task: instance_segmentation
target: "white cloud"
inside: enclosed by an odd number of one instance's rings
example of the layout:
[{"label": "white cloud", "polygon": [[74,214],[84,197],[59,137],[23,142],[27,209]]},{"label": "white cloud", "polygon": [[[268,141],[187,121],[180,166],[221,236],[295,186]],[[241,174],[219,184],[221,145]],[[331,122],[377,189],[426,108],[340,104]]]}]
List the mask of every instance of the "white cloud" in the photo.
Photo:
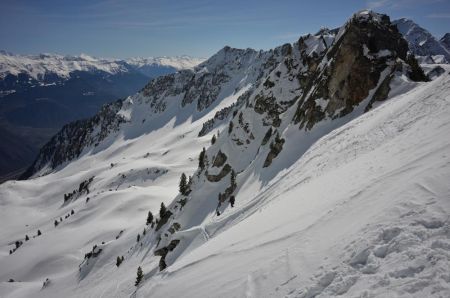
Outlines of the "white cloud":
[{"label": "white cloud", "polygon": [[426,16],[429,18],[450,18],[450,13],[433,13],[435,14],[430,14]]},{"label": "white cloud", "polygon": [[432,3],[441,2],[443,1],[441,0],[429,0],[425,1],[421,0],[370,0],[366,2],[369,9],[377,9],[381,8],[394,9],[399,9],[407,7],[416,6],[428,5]]}]

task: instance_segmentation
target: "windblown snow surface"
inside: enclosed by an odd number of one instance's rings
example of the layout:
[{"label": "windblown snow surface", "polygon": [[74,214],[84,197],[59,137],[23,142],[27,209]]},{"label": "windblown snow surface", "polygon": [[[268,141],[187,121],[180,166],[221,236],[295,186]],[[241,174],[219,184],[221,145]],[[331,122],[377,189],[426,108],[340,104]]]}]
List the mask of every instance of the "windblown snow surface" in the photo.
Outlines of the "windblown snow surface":
[{"label": "windblown snow surface", "polygon": [[[213,213],[197,227],[202,230],[203,239],[196,239],[192,248],[186,247],[173,264],[160,273],[151,248],[136,244],[136,235],[142,232],[148,210],[157,213],[161,202],[169,203],[178,192],[178,180],[181,172],[193,173],[197,166],[197,157],[201,147],[208,145],[212,133],[202,138],[197,137],[201,124],[218,110],[236,100],[239,94],[226,98],[210,113],[197,120],[188,119],[178,124],[177,118],[156,130],[136,138],[131,137],[140,134],[138,126],[107,142],[108,148],[98,148],[48,175],[26,181],[7,182],[0,186],[0,297],[334,297],[450,297],[450,67],[442,65],[446,72],[430,82],[406,85],[399,80],[392,87],[389,100],[363,115],[332,131],[317,141],[296,161],[265,184],[256,177],[249,177],[240,188],[234,208],[227,207],[219,218]],[[78,183],[95,175],[88,203],[84,197],[63,205],[63,194],[78,188]],[[97,243],[103,252],[89,264],[82,263],[84,255]],[[134,286],[137,266],[142,266],[145,276],[139,288]],[[9,256],[14,241],[23,239],[26,233],[31,238]],[[76,212],[55,228],[52,221],[69,213],[72,208]],[[116,257],[123,255],[125,260],[119,268],[115,266]],[[189,231],[184,231],[184,238],[190,238]],[[34,237],[38,228],[43,235]],[[43,287],[46,277],[51,281]]]}]

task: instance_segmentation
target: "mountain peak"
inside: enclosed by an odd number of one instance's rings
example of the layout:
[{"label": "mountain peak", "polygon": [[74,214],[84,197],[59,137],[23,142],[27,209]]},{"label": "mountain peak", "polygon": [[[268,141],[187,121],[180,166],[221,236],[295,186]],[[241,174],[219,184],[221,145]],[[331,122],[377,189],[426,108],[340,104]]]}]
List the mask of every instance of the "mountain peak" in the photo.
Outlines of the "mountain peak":
[{"label": "mountain peak", "polygon": [[396,25],[398,30],[403,36],[407,40],[409,47],[410,51],[417,56],[429,56],[440,55],[444,56],[448,60],[450,60],[450,51],[429,32],[410,19],[402,18],[397,20],[393,21],[393,24]]}]

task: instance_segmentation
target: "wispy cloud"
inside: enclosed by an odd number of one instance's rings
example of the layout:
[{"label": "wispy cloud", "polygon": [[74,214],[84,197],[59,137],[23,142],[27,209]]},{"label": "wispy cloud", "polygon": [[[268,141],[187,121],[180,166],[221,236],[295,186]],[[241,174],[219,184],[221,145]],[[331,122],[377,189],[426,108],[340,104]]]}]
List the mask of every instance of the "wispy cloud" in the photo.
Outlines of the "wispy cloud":
[{"label": "wispy cloud", "polygon": [[429,18],[450,18],[450,13],[432,13],[434,14],[430,14],[425,17]]},{"label": "wispy cloud", "polygon": [[442,0],[429,0],[425,1],[421,0],[370,0],[366,2],[366,4],[369,9],[377,9],[381,8],[390,9],[399,9],[407,7],[428,5],[432,3],[442,2]]},{"label": "wispy cloud", "polygon": [[386,6],[386,5],[391,4],[389,0],[379,0],[375,1],[368,1],[367,3],[367,7],[370,9],[375,9]]}]

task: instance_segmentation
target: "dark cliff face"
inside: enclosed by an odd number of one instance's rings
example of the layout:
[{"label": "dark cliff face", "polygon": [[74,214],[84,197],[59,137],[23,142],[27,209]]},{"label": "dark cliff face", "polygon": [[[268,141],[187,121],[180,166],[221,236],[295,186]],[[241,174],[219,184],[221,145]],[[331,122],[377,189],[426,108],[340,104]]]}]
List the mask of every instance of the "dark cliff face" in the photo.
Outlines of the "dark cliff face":
[{"label": "dark cliff face", "polygon": [[[391,23],[388,16],[383,15],[366,14],[353,17],[341,30],[341,36],[333,45],[326,55],[328,63],[324,68],[315,70],[308,78],[312,81],[303,83],[306,87],[304,94],[311,94],[299,101],[295,122],[309,130],[318,122],[327,116],[331,118],[341,117],[353,111],[354,107],[358,105],[369,95],[369,91],[382,86],[380,78],[383,71],[390,67],[384,79],[390,80],[392,73],[400,69],[401,65],[389,66],[396,63],[397,57],[411,66],[410,77],[419,80],[426,80],[425,76],[413,57],[407,58],[408,45],[396,28]],[[379,91],[375,100],[384,100],[388,93]],[[319,99],[326,100],[326,108],[319,107],[315,101]],[[370,109],[370,104],[366,110]]]}]

